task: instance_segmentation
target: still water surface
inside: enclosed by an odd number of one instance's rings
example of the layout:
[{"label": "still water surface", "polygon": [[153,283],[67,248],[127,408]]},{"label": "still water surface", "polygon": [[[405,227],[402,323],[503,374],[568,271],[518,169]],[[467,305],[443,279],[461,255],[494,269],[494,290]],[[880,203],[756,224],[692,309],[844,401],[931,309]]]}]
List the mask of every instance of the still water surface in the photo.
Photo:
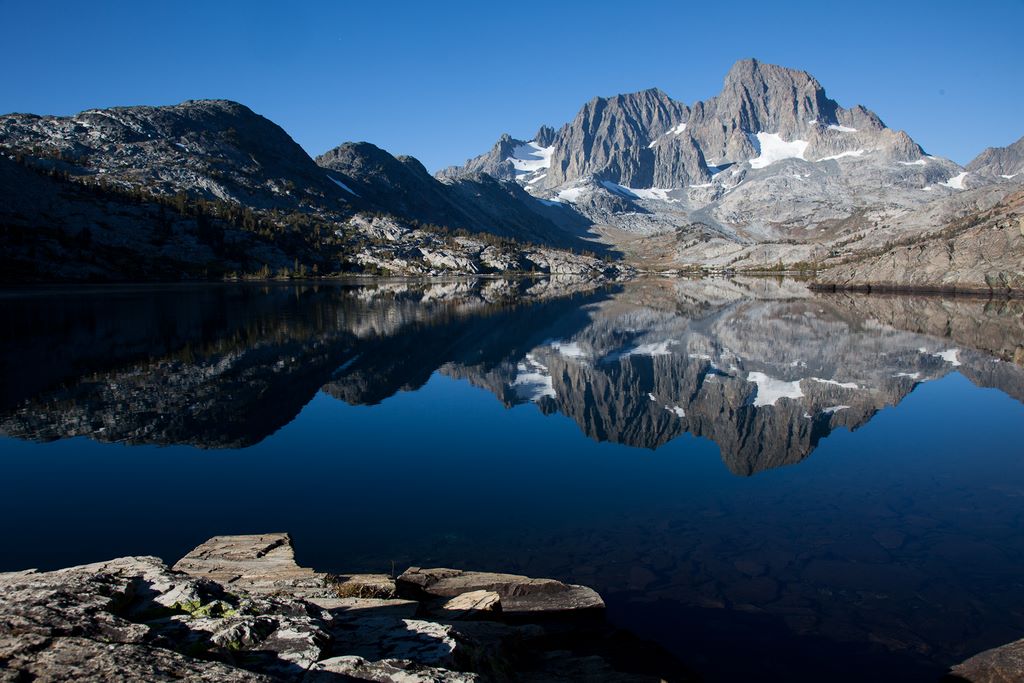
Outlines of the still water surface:
[{"label": "still water surface", "polygon": [[153,554],[172,561],[212,535],[288,530],[295,540],[299,563],[329,571],[399,571],[409,565],[462,567],[548,576],[593,586],[608,600],[610,619],[660,644],[710,680],[877,680],[879,670],[899,680],[935,680],[951,662],[1024,635],[1024,368],[1024,321],[1020,304],[939,298],[815,295],[788,281],[652,281],[576,293],[568,283],[379,283],[367,286],[214,286],[22,291],[0,295],[0,346],[1,570],[60,567],[129,554]]}]

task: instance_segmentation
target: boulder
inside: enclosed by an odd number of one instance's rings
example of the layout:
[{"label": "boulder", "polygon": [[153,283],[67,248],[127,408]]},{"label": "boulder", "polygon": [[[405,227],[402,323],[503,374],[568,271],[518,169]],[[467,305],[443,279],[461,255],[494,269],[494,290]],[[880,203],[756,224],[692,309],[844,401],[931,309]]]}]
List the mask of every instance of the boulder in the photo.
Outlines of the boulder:
[{"label": "boulder", "polygon": [[411,597],[451,598],[475,591],[488,591],[496,593],[500,598],[502,612],[507,616],[526,615],[532,616],[576,614],[604,611],[605,603],[594,590],[583,586],[567,584],[551,579],[535,579],[518,575],[483,572],[473,572],[442,568],[425,569],[417,567],[412,567],[396,579],[400,595]]},{"label": "boulder", "polygon": [[290,535],[284,533],[213,537],[190,552],[173,566],[174,570],[199,578],[212,580],[232,590],[253,594],[268,595],[287,593],[289,597],[309,599],[338,597],[328,574],[301,567],[296,564]]}]

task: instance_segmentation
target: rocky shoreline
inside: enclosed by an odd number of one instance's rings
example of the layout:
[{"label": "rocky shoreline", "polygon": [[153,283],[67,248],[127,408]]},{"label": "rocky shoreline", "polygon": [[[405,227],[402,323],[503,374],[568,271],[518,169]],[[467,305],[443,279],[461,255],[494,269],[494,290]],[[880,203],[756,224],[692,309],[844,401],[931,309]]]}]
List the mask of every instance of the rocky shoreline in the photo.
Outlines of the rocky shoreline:
[{"label": "rocky shoreline", "polygon": [[[170,567],[156,557],[127,557],[47,572],[32,570],[0,573],[0,681],[61,680],[300,682],[367,681],[414,683],[466,683],[480,681],[692,681],[698,678],[655,646],[609,626],[602,597],[585,586],[509,574],[411,567],[396,577],[380,574],[332,575],[297,565],[288,533],[212,537]],[[944,682],[997,683],[1024,678],[1024,639],[974,656],[950,669]]]},{"label": "rocky shoreline", "polygon": [[290,537],[285,533],[212,537],[169,568],[156,557],[127,557],[48,572],[32,570],[0,574],[0,681],[44,680],[201,681],[384,681],[456,683],[491,680],[552,681],[586,680],[621,681],[693,680],[679,665],[655,648],[607,625],[602,597],[585,586],[507,574],[412,567],[395,578],[377,574],[331,575],[296,565]]}]

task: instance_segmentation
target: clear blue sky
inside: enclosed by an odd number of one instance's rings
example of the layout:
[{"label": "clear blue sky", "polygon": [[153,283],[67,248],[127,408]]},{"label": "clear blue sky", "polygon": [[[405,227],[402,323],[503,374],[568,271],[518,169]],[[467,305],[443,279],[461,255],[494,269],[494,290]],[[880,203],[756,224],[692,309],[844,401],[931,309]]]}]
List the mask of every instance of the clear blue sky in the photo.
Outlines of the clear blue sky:
[{"label": "clear blue sky", "polygon": [[714,95],[733,61],[748,57],[810,71],[844,107],[860,103],[876,111],[889,126],[907,130],[927,151],[965,163],[986,146],[1009,144],[1024,134],[1024,0],[801,2],[530,2],[400,2],[385,0],[354,2],[19,2],[3,0],[5,65],[0,97],[0,110],[65,115],[89,108],[136,104],[167,104],[195,98],[227,98],[239,101],[283,126],[313,156],[347,140],[368,140],[396,154],[412,154],[433,171],[489,149],[502,131],[528,138],[540,124],[562,125],[590,98],[657,86],[688,104]]}]

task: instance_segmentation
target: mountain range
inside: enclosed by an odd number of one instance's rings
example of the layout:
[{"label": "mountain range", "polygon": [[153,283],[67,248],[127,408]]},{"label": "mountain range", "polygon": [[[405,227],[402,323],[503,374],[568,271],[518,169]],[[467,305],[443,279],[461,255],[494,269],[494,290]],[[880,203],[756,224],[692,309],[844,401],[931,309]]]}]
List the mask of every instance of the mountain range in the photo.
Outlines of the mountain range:
[{"label": "mountain range", "polygon": [[[232,275],[380,273],[414,275],[532,271],[622,275],[634,268],[657,271],[803,269],[822,271],[834,287],[851,278],[828,277],[829,269],[881,255],[894,246],[933,240],[953,222],[996,209],[1011,227],[1020,215],[1015,203],[1002,201],[1024,183],[1024,138],[1008,147],[987,149],[965,167],[926,152],[907,132],[889,129],[878,115],[861,105],[842,107],[807,73],[746,58],[730,68],[719,95],[686,105],[658,89],[591,99],[562,127],[540,126],[530,141],[502,135],[490,151],[432,176],[415,158],[393,155],[367,142],[346,142],[313,160],[283,129],[240,104],[223,100],[191,101],[167,107],[121,107],[62,117],[11,114],[0,117],[0,224],[7,281],[223,277]],[[992,281],[1013,292],[1020,286],[1024,243],[1013,237],[994,261],[968,251],[963,258],[982,270],[944,284],[952,289],[983,289]],[[874,268],[883,281],[904,277]]]},{"label": "mountain range", "polygon": [[[825,261],[832,255],[867,252],[899,237],[922,232],[951,217],[975,210],[1024,182],[1024,139],[1006,148],[986,150],[966,168],[927,153],[906,132],[889,129],[878,115],[859,104],[847,109],[828,97],[822,85],[809,73],[749,60],[738,61],[726,76],[721,94],[688,106],[655,89],[589,101],[571,122],[556,130],[543,126],[529,142],[502,136],[493,149],[459,167],[444,169],[438,176],[451,179],[482,172],[519,182],[534,196],[587,216],[604,238],[627,249],[638,261],[667,267],[706,266],[738,268]],[[923,207],[939,207],[927,225],[914,220]]]}]

